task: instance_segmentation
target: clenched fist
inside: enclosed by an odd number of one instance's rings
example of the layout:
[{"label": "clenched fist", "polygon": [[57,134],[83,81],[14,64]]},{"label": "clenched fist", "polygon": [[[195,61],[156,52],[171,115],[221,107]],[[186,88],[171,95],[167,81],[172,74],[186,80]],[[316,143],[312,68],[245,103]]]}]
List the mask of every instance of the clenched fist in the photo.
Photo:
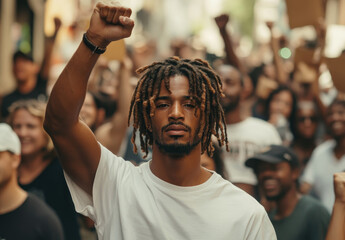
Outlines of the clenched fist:
[{"label": "clenched fist", "polygon": [[110,42],[129,37],[131,33],[134,26],[134,21],[128,17],[131,17],[132,9],[124,7],[115,2],[104,4],[106,3],[99,2],[94,9],[93,13],[91,17],[90,26],[86,33],[88,38],[93,44],[102,48],[105,48]]}]

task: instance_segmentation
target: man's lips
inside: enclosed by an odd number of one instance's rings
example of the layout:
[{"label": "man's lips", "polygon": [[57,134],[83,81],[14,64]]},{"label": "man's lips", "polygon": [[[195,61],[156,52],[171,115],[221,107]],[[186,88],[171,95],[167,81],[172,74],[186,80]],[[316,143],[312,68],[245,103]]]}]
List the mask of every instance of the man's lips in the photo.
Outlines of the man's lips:
[{"label": "man's lips", "polygon": [[176,136],[181,136],[185,134],[185,133],[189,131],[189,128],[183,124],[181,123],[172,123],[167,126],[163,128],[163,131],[169,134],[169,135]]},{"label": "man's lips", "polygon": [[173,124],[175,125],[171,125],[166,128],[165,131],[188,131],[188,130],[185,126],[181,125],[177,125]]}]

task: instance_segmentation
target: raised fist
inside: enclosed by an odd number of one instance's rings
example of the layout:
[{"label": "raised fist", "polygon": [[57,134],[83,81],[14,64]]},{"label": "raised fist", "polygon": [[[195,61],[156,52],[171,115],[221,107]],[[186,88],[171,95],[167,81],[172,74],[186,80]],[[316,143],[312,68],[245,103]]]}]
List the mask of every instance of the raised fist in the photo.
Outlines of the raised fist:
[{"label": "raised fist", "polygon": [[95,45],[100,47],[105,48],[110,42],[129,37],[131,33],[134,26],[134,21],[128,17],[131,17],[132,9],[124,7],[115,2],[104,4],[106,3],[99,2],[94,9],[93,13],[91,17],[90,26],[87,32],[87,36],[90,41]]}]

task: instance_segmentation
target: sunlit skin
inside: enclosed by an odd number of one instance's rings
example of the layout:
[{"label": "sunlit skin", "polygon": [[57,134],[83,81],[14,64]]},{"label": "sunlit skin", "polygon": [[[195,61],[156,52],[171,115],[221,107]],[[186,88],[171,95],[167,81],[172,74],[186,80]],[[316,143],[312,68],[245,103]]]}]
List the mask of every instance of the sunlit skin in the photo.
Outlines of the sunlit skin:
[{"label": "sunlit skin", "polygon": [[272,98],[272,100],[269,106],[270,122],[274,123],[275,121],[274,117],[280,114],[281,114],[286,118],[288,119],[292,111],[293,97],[292,97],[290,92],[286,91],[282,91],[278,93]]},{"label": "sunlit skin", "polygon": [[12,124],[13,129],[19,137],[21,144],[21,153],[23,157],[28,156],[39,154],[42,152],[43,148],[47,145],[48,137],[45,133],[42,126],[42,120],[38,117],[34,116],[24,109],[18,109],[14,114]]},{"label": "sunlit skin", "polygon": [[[166,88],[163,81],[162,83],[160,93],[156,101],[156,108],[154,115],[151,119],[151,123],[154,142],[153,143],[153,153],[151,167],[152,172],[158,177],[165,181],[182,186],[188,186],[200,184],[208,179],[211,174],[200,166],[201,146],[197,134],[200,127],[200,113],[198,109],[195,114],[195,102],[191,97],[189,93],[189,84],[188,79],[184,76],[177,75],[169,78],[170,84],[170,93]],[[163,150],[157,145],[157,141],[165,145],[171,146],[191,144],[198,142],[196,146],[187,154],[179,153],[168,153]]]}]

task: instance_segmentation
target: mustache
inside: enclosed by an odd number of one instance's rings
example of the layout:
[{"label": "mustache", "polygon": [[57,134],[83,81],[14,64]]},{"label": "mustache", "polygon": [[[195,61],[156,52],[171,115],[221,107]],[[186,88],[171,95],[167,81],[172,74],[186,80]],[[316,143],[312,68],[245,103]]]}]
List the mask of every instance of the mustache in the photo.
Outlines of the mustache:
[{"label": "mustache", "polygon": [[181,122],[170,122],[170,123],[162,127],[162,132],[166,131],[166,129],[172,125],[180,125],[184,126],[187,130],[189,133],[191,130],[191,128],[183,123]]}]

